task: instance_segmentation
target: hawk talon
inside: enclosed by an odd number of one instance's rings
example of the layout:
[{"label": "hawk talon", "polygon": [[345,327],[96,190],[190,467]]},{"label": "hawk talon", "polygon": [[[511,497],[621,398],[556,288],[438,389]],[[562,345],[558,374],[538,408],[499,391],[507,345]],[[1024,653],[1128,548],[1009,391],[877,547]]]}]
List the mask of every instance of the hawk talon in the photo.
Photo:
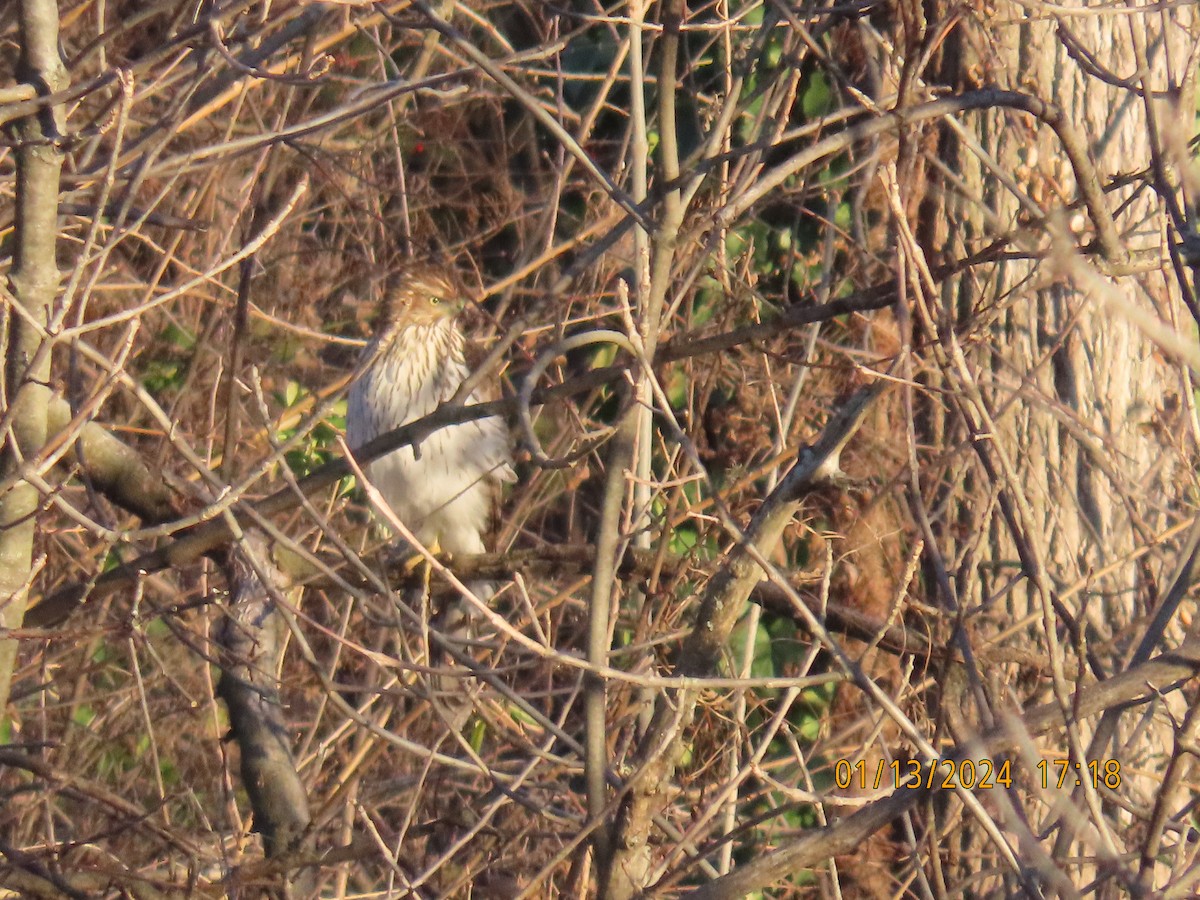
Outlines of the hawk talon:
[{"label": "hawk talon", "polygon": [[[403,562],[402,567],[405,574],[411,574],[418,570],[421,565],[427,563],[427,559],[424,554],[417,552],[413,552],[410,557]],[[429,553],[435,557],[442,553],[440,543],[436,537],[426,548]],[[426,584],[428,584],[428,571],[426,577]],[[427,570],[432,567],[426,565]]]}]

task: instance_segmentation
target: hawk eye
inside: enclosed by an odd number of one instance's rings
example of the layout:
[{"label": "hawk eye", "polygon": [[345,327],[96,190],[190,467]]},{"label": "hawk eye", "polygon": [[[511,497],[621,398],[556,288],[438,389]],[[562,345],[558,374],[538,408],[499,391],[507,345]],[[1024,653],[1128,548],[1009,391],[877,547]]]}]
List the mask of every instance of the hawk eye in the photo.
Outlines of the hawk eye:
[{"label": "hawk eye", "polygon": [[430,297],[430,303],[434,305],[440,304],[441,298],[437,296]]}]

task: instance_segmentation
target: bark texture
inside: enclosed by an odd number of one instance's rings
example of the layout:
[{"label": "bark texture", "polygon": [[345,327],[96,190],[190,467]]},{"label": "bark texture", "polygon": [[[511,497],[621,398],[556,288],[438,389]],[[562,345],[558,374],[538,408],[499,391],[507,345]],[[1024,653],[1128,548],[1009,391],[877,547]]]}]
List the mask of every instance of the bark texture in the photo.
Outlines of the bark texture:
[{"label": "bark texture", "polygon": [[[64,130],[61,110],[55,106],[19,120],[14,129],[18,141],[14,262],[10,277],[12,293],[7,320],[7,342],[5,348],[4,420],[8,426],[0,472],[11,485],[0,497],[0,628],[15,628],[22,625],[33,568],[35,517],[40,501],[37,489],[19,476],[23,464],[33,458],[46,443],[50,356],[40,334],[48,321],[61,279],[56,260],[58,195],[63,156],[58,140]],[[21,42],[20,77],[42,95],[65,89],[69,77],[58,56],[58,9],[54,0],[21,0],[19,12]],[[14,640],[0,640],[0,715],[7,705],[18,646]]]},{"label": "bark texture", "polygon": [[240,548],[231,551],[227,571],[230,588],[229,609],[217,632],[222,673],[216,692],[228,706],[231,736],[237,741],[241,756],[241,775],[255,815],[255,827],[262,835],[267,856],[273,859],[295,851],[311,821],[306,792],[297,774],[277,676],[286,640],[286,630],[269,591],[253,568],[247,554],[253,553],[258,566],[266,566],[264,574],[275,578],[265,540],[255,531]]},{"label": "bark texture", "polygon": [[[946,511],[932,522],[950,577],[942,603],[1003,644],[1029,647],[1052,663],[1049,680],[1014,666],[976,672],[956,738],[963,741],[1000,711],[1037,697],[1068,696],[1067,675],[1084,683],[1122,672],[1158,600],[1156,589],[1175,565],[1178,543],[1159,537],[1187,515],[1185,478],[1196,447],[1184,413],[1193,404],[1187,369],[1150,341],[1137,317],[1154,317],[1182,334],[1195,330],[1166,261],[1168,209],[1155,189],[1154,146],[1172,144],[1171,124],[1193,116],[1194,100],[1178,86],[1195,69],[1196,19],[1194,8],[1173,8],[1169,13],[1052,17],[1023,4],[1001,3],[953,31],[925,77],[961,91],[984,83],[1029,94],[1055,105],[1087,142],[1094,172],[1072,166],[1055,131],[1021,111],[993,110],[969,117],[963,130],[941,127],[938,154],[947,175],[931,175],[911,225],[930,264],[1005,239],[1037,259],[1012,259],[945,282],[938,296],[915,301],[916,340],[929,346],[931,380],[954,399],[931,403],[922,422],[925,441],[968,448],[922,476],[927,509]],[[1077,739],[1059,731],[1041,745],[1044,754],[1117,760],[1126,774],[1121,793],[1135,805],[1151,805],[1174,740],[1166,700],[1125,718],[1108,743],[1088,747],[1092,726],[1082,722]],[[1097,252],[1101,226],[1081,202],[1086,186],[1100,184],[1126,254],[1147,264],[1136,274],[1115,274]],[[1052,827],[1061,815],[1045,793],[1029,792],[1025,806],[1034,835]],[[1114,849],[1094,835],[1072,848],[1071,855],[1094,859]],[[957,862],[970,871],[988,867],[986,857],[965,852]],[[926,41],[945,23],[908,22]],[[1116,840],[1117,853],[1137,847],[1136,827]],[[1078,833],[1069,823],[1056,836],[1061,853]],[[1088,799],[1079,791],[1072,798],[1085,816]],[[1174,647],[1183,633],[1176,625],[1166,639]],[[1006,880],[1000,890],[1019,890],[1020,883]]]}]

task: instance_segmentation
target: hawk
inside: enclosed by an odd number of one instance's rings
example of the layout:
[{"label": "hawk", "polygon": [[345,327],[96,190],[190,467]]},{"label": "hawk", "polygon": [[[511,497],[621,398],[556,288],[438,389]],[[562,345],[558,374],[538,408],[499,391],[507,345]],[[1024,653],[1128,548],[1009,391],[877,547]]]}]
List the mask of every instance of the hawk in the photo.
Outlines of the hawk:
[{"label": "hawk", "polygon": [[[387,295],[374,337],[364,352],[360,374],[349,391],[346,438],[354,449],[390,430],[422,418],[453,397],[470,373],[466,358],[467,341],[456,319],[466,304],[448,277],[434,268],[412,268]],[[443,427],[424,439],[415,453],[412,446],[403,447],[365,465],[364,472],[391,509],[425,547],[436,546],[452,554],[477,554],[487,551],[485,542],[497,507],[502,483],[515,481],[507,425],[493,417]],[[475,404],[499,395],[496,380],[473,389],[466,402]],[[495,592],[491,582],[476,582],[467,586],[485,601]]]}]

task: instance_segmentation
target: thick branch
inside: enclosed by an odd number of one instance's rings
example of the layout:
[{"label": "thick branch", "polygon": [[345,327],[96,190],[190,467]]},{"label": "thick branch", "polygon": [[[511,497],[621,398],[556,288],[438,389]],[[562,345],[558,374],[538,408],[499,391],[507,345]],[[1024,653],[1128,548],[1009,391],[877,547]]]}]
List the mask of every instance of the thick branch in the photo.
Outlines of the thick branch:
[{"label": "thick branch", "polygon": [[[297,775],[275,673],[286,642],[286,630],[268,590],[255,571],[255,565],[266,565],[265,540],[255,531],[230,556],[227,574],[230,587],[229,608],[217,635],[222,673],[216,691],[228,706],[231,733],[240,748],[242,782],[253,806],[256,829],[262,834],[267,857],[279,857],[295,850],[311,821],[306,793]],[[255,555],[254,565],[246,556],[252,551]]]},{"label": "thick branch", "polygon": [[[147,523],[160,524],[177,519],[184,514],[180,499],[165,483],[161,474],[146,464],[139,453],[113,435],[97,422],[91,421],[82,425],[78,436],[72,443],[67,458],[79,465],[83,473],[103,496],[120,507],[135,514]],[[47,430],[51,435],[67,431],[72,419],[70,405],[61,398],[54,398],[48,406]]]},{"label": "thick branch", "polygon": [[[24,315],[9,314],[5,366],[3,421],[8,424],[0,476],[11,476],[45,445],[49,394],[50,355],[41,338],[61,280],[56,258],[58,197],[63,156],[56,142],[63,130],[61,107],[53,107],[17,122],[20,144],[16,154],[17,170],[15,226],[16,243],[10,280],[15,301],[24,309]],[[36,487],[22,480],[0,498],[0,628],[19,627],[25,614],[31,578],[35,517],[40,501]],[[21,80],[42,95],[65,87],[68,76],[58,57],[58,12],[55,0],[22,0],[19,10],[21,55],[17,69]],[[17,647],[11,639],[0,641],[0,715],[7,705]],[[43,327],[33,328],[27,318]]]}]

